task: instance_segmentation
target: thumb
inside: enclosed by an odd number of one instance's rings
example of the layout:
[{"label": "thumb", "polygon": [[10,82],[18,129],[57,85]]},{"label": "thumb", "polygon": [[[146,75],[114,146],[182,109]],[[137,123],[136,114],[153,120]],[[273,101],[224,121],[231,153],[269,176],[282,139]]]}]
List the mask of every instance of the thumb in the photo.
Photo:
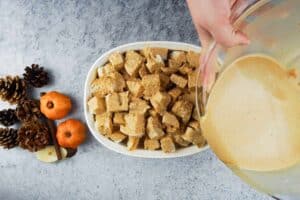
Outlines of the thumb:
[{"label": "thumb", "polygon": [[220,28],[215,29],[212,33],[213,36],[218,43],[225,47],[232,47],[238,45],[246,45],[250,43],[250,41],[246,35],[243,32],[234,30],[233,26],[229,23],[227,23]]}]

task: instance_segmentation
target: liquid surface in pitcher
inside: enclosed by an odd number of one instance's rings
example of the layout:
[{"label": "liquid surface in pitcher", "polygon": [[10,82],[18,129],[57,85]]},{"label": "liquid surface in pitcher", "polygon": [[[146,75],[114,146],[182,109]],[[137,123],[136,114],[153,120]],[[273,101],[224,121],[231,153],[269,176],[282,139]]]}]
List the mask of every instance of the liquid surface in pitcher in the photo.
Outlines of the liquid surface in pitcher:
[{"label": "liquid surface in pitcher", "polygon": [[295,79],[274,59],[263,55],[248,55],[238,59],[228,66],[217,81],[210,95],[206,109],[206,113],[202,120],[203,133],[211,147],[220,159],[230,166],[248,170],[263,171],[267,171],[280,170],[291,167],[300,161],[300,88]]}]

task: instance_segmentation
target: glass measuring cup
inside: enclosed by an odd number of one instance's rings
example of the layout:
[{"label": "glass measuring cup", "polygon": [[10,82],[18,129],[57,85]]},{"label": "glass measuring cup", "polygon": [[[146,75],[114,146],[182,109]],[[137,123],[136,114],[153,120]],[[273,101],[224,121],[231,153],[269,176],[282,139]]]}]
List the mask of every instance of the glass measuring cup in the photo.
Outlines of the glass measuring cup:
[{"label": "glass measuring cup", "polygon": [[[218,56],[221,60],[221,67],[220,72],[238,58],[252,53],[269,55],[277,60],[284,66],[288,68],[295,68],[300,69],[300,40],[298,40],[300,29],[300,15],[298,11],[300,7],[300,1],[294,0],[262,0],[258,1],[250,0],[237,1],[233,8],[232,21],[237,29],[241,29],[250,37],[251,44],[247,46],[240,46],[227,49],[223,49],[214,42],[207,51],[200,68],[203,74],[210,72],[208,63],[217,63],[212,61]],[[287,169],[275,171],[264,172],[247,170],[235,167],[229,166],[235,173],[245,181],[256,188],[277,198],[286,199],[300,199],[300,163]],[[202,114],[205,112],[206,90],[203,91],[200,99],[197,100],[198,104],[198,109]],[[204,81],[205,85],[204,89],[210,89],[210,83]]]}]

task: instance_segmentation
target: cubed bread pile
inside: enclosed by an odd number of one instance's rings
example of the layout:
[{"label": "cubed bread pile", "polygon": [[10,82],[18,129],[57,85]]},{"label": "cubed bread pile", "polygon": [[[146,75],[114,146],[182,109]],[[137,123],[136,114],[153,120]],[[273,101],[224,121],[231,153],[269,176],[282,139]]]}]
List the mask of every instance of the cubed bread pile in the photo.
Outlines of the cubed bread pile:
[{"label": "cubed bread pile", "polygon": [[177,148],[183,148],[192,145],[203,147],[206,143],[201,133],[199,124],[197,120],[197,115],[195,107],[196,67],[199,67],[199,53],[188,51],[171,50],[164,48],[150,48],[146,47],[140,51],[128,51],[124,53],[115,52],[110,55],[106,64],[98,68],[98,77],[90,84],[92,96],[88,101],[88,108],[90,113],[94,115],[95,126],[101,134],[115,142],[127,145],[128,150],[134,150],[138,148],[150,150],[161,150],[167,153],[175,152]]}]

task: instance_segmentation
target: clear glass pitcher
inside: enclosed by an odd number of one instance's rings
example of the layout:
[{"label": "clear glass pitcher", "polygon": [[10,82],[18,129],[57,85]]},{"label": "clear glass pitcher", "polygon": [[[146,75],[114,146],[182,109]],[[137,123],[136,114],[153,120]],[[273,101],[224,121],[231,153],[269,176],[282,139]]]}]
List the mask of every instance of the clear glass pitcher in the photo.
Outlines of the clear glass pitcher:
[{"label": "clear glass pitcher", "polygon": [[[201,64],[200,69],[205,70],[212,59],[220,58],[221,66],[220,72],[239,57],[250,54],[255,53],[268,55],[278,60],[284,66],[288,68],[295,68],[300,69],[300,0],[240,0],[235,3],[231,17],[236,29],[240,29],[247,34],[252,42],[247,46],[239,46],[227,49],[222,49],[217,43],[213,42],[207,51]],[[268,194],[276,199],[300,199],[300,164],[287,169],[278,171],[263,172],[239,169],[229,166],[235,174],[255,188]],[[205,104],[201,105],[200,101],[196,101],[199,102],[198,109],[199,113],[205,112]],[[206,98],[204,94],[202,98]],[[201,93],[206,94],[206,92]]]}]

